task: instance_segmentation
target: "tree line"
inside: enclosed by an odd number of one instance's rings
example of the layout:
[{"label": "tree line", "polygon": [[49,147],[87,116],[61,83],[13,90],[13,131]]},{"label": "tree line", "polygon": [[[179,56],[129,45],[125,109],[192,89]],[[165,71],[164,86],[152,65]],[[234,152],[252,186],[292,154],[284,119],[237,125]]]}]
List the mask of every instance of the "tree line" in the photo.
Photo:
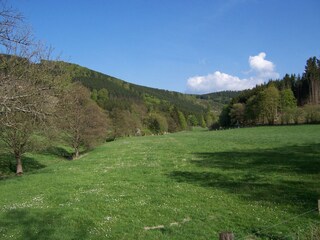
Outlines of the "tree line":
[{"label": "tree line", "polygon": [[271,80],[267,83],[259,85],[252,89],[243,91],[241,94],[231,100],[229,104],[224,107],[219,117],[219,122],[214,125],[213,128],[239,127],[242,126],[285,124],[316,123],[320,123],[320,60],[315,57],[310,57],[306,63],[305,70],[302,75],[286,74],[282,79],[276,80]]}]

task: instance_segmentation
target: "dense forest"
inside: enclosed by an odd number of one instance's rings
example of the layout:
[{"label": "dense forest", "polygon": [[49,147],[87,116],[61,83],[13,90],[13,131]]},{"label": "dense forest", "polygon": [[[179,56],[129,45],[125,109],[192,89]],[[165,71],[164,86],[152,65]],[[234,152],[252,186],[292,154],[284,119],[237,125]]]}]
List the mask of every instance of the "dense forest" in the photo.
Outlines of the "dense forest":
[{"label": "dense forest", "polygon": [[302,75],[286,74],[282,79],[276,80],[271,80],[267,83],[259,85],[252,89],[243,91],[237,96],[232,99],[229,104],[224,107],[219,118],[219,123],[214,126],[216,128],[234,127],[269,124],[267,125],[281,124],[320,123],[320,60],[315,57],[312,57],[307,60],[304,73]]}]

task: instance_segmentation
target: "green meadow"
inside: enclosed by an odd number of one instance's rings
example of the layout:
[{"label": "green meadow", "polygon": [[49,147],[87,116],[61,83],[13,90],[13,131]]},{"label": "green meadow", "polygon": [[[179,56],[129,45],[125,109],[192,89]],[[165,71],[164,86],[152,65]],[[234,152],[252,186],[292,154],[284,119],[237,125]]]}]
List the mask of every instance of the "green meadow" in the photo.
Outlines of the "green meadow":
[{"label": "green meadow", "polygon": [[41,154],[27,154],[24,158],[25,175],[21,177],[15,177],[11,171],[14,167],[14,163],[10,156],[3,153],[0,157],[0,239],[177,239],[218,239],[218,233],[225,231],[232,231],[237,239],[313,239],[319,232],[320,217],[316,206],[320,195],[320,125],[263,127],[214,131],[196,129],[192,131],[156,136],[124,138],[102,145],[90,152],[85,153],[79,160],[69,161],[63,157],[64,148],[53,148]]}]

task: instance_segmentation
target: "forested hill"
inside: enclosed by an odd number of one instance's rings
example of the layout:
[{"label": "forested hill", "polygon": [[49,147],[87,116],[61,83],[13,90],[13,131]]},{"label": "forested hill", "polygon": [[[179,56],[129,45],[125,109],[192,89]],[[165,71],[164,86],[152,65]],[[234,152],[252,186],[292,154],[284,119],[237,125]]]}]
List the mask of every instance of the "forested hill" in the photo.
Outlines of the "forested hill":
[{"label": "forested hill", "polygon": [[[177,92],[152,88],[129,83],[120,79],[74,64],[61,62],[62,68],[67,71],[73,81],[79,81],[92,92],[92,99],[96,101],[100,106],[108,112],[112,123],[115,135],[130,135],[134,134],[135,129],[144,129],[153,131],[160,131],[161,126],[150,126],[156,121],[160,125],[164,125],[162,130],[172,132],[185,129],[189,126],[210,126],[221,110],[224,104],[228,103],[232,97],[234,97],[236,93],[225,92],[202,95],[197,95],[185,94]],[[160,128],[157,130],[152,128]]]},{"label": "forested hill", "polygon": [[201,99],[211,101],[214,105],[214,103],[220,106],[220,105],[229,104],[231,99],[232,99],[240,95],[243,91],[233,91],[229,90],[227,91],[223,91],[211,93],[200,95],[194,95],[199,99]]},{"label": "forested hill", "polygon": [[80,82],[92,91],[94,90],[107,89],[109,98],[109,100],[122,99],[122,104],[125,104],[126,100],[133,101],[140,101],[142,100],[147,103],[163,102],[168,102],[178,107],[181,111],[192,113],[201,113],[206,110],[209,103],[211,109],[218,112],[220,111],[224,104],[228,104],[232,98],[239,94],[239,92],[226,91],[202,95],[183,94],[178,92],[171,91],[147,87],[129,83],[120,79],[71,63],[67,63],[63,62],[64,67],[71,74],[72,80]]}]

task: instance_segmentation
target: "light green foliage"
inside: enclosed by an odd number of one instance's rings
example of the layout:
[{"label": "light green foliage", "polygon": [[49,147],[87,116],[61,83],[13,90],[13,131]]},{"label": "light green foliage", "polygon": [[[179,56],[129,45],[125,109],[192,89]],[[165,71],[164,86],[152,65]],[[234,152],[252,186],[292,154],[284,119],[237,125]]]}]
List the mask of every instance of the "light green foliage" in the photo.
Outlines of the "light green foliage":
[{"label": "light green foliage", "polygon": [[211,110],[207,110],[207,112],[205,116],[206,127],[210,128],[212,125],[212,124],[216,123],[218,119],[217,118],[216,114],[215,113],[210,111]]},{"label": "light green foliage", "polygon": [[200,125],[203,129],[204,128],[206,127],[206,123],[204,119],[203,115],[201,115],[200,120]]},{"label": "light green foliage", "polygon": [[206,116],[205,114],[205,119],[206,125],[208,128],[211,127],[211,126],[213,123],[214,122],[212,114],[209,112],[207,112]]},{"label": "light green foliage", "polygon": [[[320,146],[319,125],[247,128],[212,132],[200,130],[157,136],[125,138],[100,146],[77,161],[68,161],[48,153],[43,155],[28,154],[25,160],[25,177],[0,180],[0,238],[4,240],[11,239],[151,239],[174,239],[178,240],[193,239],[218,239],[218,232],[229,230],[234,232],[236,239],[297,239],[298,235],[305,240],[310,232],[317,231],[312,227],[320,225],[319,215],[316,208],[319,195],[320,162],[319,157]],[[7,163],[8,159],[1,154],[1,168]],[[163,225],[163,229],[145,230],[145,227],[153,227]],[[34,170],[29,175],[27,169]]]},{"label": "light green foliage", "polygon": [[276,119],[278,110],[280,96],[279,91],[274,85],[269,85],[266,89],[259,93],[260,98],[259,99],[259,105],[261,113],[262,118],[266,119],[269,125],[273,125]]},{"label": "light green foliage", "polygon": [[284,123],[288,124],[292,122],[294,118],[294,114],[296,113],[297,103],[297,102],[291,89],[288,88],[281,91],[280,92],[280,101],[279,108],[281,116],[281,123],[284,124]]},{"label": "light green foliage", "polygon": [[198,124],[198,120],[195,115],[191,115],[193,114],[189,115],[187,119],[188,121],[188,125],[191,126],[197,126]]},{"label": "light green foliage", "polygon": [[144,102],[148,105],[158,105],[162,102],[161,101],[158,97],[157,99],[156,97],[149,94],[144,94],[143,98]]},{"label": "light green foliage", "polygon": [[179,123],[182,130],[186,130],[187,128],[187,122],[184,115],[181,111],[178,111],[178,113]]},{"label": "light green foliage", "polygon": [[292,91],[292,90],[287,88],[281,91],[280,92],[280,109],[283,110],[287,108],[292,108],[296,107],[297,103],[297,102]]},{"label": "light green foliage", "polygon": [[97,93],[97,102],[100,107],[105,108],[106,108],[107,104],[108,104],[109,96],[108,90],[104,88],[100,89]]},{"label": "light green foliage", "polygon": [[98,98],[98,93],[96,89],[93,89],[91,93],[91,99],[96,102],[97,102]]}]

